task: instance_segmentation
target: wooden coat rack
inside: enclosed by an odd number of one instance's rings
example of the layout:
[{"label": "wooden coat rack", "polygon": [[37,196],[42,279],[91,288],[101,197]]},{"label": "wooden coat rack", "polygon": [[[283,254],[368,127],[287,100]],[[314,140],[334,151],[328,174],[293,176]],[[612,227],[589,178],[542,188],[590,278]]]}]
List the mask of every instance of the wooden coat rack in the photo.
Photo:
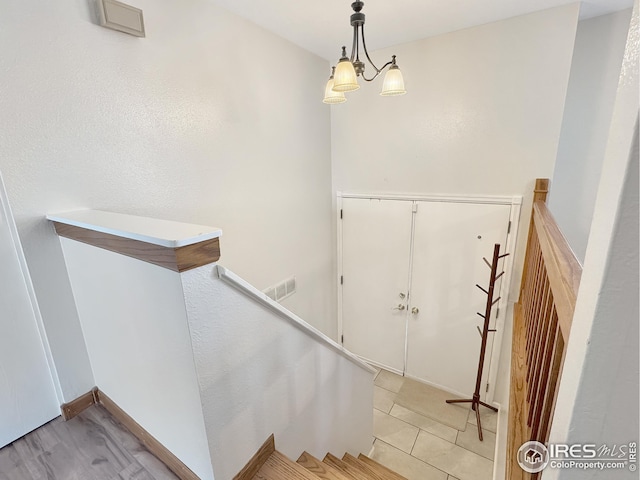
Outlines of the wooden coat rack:
[{"label": "wooden coat rack", "polygon": [[483,441],[482,429],[479,409],[480,405],[497,412],[498,409],[480,400],[480,394],[485,357],[488,334],[496,331],[489,328],[492,308],[501,298],[493,299],[496,281],[504,275],[504,271],[497,275],[498,264],[499,260],[509,255],[508,253],[500,255],[500,244],[494,244],[493,260],[490,264],[487,259],[483,257],[484,262],[490,267],[491,271],[488,290],[486,290],[478,284],[475,285],[487,295],[487,301],[484,315],[478,312],[478,315],[484,319],[484,323],[482,331],[478,328],[482,338],[475,390],[472,399],[455,399],[445,400],[448,404],[459,403],[471,403],[476,415],[479,439]]}]

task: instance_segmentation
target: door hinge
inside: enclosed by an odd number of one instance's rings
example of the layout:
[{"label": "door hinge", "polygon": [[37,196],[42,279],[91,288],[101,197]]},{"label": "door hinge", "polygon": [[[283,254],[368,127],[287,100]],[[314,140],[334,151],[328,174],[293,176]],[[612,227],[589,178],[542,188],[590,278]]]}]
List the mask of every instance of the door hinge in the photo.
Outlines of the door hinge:
[{"label": "door hinge", "polygon": [[507,234],[509,234],[511,230],[511,227],[512,223],[510,220],[508,223],[508,227]]},{"label": "door hinge", "polygon": [[412,212],[417,213],[418,209],[418,204],[414,202],[412,208]]},{"label": "door hinge", "polygon": [[344,335],[341,335],[341,342],[343,345],[344,341]]},{"label": "door hinge", "polygon": [[340,212],[340,219],[343,219],[343,209],[341,209]]},{"label": "door hinge", "polygon": [[497,308],[496,313],[496,320],[499,316],[500,310],[501,309]]},{"label": "door hinge", "polygon": [[340,284],[343,285],[344,278],[341,274],[340,280]]},{"label": "door hinge", "polygon": [[486,389],[485,393],[488,393],[489,389],[489,383],[486,384]]}]

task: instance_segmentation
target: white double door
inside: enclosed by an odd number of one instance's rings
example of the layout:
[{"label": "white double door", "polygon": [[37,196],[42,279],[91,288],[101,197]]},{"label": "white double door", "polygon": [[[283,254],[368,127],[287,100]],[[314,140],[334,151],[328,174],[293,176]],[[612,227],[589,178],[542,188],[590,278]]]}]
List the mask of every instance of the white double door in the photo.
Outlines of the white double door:
[{"label": "white double door", "polygon": [[[480,348],[480,336],[476,327],[482,327],[482,320],[476,313],[485,311],[486,297],[475,285],[487,286],[490,271],[482,257],[491,260],[495,243],[500,243],[504,252],[508,233],[511,205],[499,204],[342,198],[342,335],[345,348],[378,365],[460,394],[469,395],[474,391]],[[485,369],[488,373],[494,334],[490,334]],[[495,308],[491,320],[491,328],[495,328]]]}]

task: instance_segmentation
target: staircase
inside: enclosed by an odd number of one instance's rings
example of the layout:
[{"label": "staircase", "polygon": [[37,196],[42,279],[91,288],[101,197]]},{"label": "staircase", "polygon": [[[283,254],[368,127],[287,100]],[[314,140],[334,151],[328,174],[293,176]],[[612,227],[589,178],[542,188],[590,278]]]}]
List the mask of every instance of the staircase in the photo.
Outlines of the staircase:
[{"label": "staircase", "polygon": [[347,453],[341,459],[329,453],[321,461],[308,453],[304,451],[295,463],[275,449],[273,434],[237,476],[233,480],[408,480],[405,478],[364,455],[360,454],[357,458]]},{"label": "staircase", "polygon": [[364,455],[360,454],[358,458],[347,453],[340,459],[328,453],[322,462],[305,451],[296,462],[290,460],[278,451],[274,451],[268,458],[255,476],[253,480],[342,480],[406,480],[405,478],[390,470]]}]

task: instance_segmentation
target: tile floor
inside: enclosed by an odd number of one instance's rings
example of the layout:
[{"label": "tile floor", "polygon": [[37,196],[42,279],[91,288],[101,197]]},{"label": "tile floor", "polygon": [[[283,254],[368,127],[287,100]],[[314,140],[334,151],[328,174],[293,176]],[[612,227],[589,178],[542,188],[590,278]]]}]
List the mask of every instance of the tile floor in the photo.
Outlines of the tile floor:
[{"label": "tile floor", "polygon": [[497,414],[484,408],[480,411],[485,441],[479,442],[475,416],[467,405],[462,406],[446,404],[443,400],[453,395],[381,369],[376,376],[374,390],[374,447],[371,457],[411,480],[492,480],[493,460],[496,436]]}]

